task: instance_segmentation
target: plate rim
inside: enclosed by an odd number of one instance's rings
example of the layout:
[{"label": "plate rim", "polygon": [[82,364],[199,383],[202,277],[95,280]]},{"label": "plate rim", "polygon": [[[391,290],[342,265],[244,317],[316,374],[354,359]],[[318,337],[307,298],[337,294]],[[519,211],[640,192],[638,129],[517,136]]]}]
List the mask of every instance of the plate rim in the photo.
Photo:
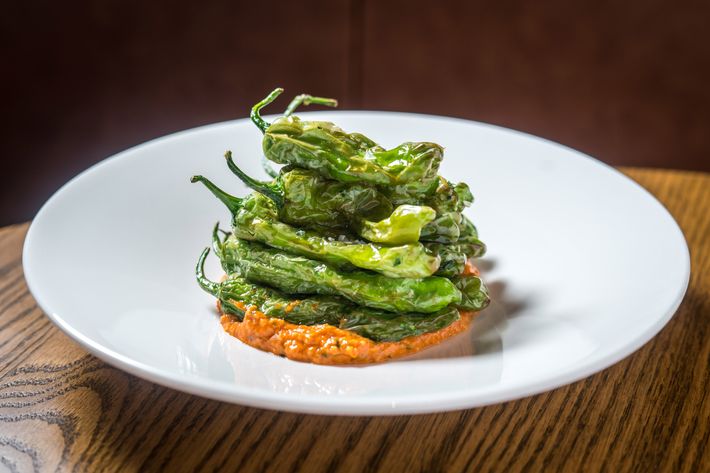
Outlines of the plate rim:
[{"label": "plate rim", "polygon": [[379,115],[411,117],[459,122],[497,130],[563,148],[577,158],[591,161],[615,177],[621,179],[652,200],[672,223],[675,231],[680,235],[685,256],[681,262],[684,279],[671,306],[647,328],[629,342],[594,362],[582,366],[572,365],[547,378],[505,388],[488,389],[477,387],[473,396],[470,388],[437,393],[433,400],[426,394],[387,397],[380,395],[363,399],[313,394],[302,396],[278,392],[272,392],[192,375],[177,374],[137,361],[95,341],[74,328],[59,314],[53,311],[41,295],[41,289],[33,282],[31,249],[36,231],[37,223],[61,195],[77,181],[90,175],[98,168],[120,159],[141,148],[152,146],[164,141],[210,129],[236,125],[250,119],[244,118],[212,123],[161,136],[123,150],[96,163],[79,173],[64,184],[45,202],[32,220],[23,244],[22,259],[24,277],[29,291],[41,310],[60,330],[93,355],[110,365],[150,382],[191,394],[230,403],[275,410],[311,414],[348,416],[418,414],[460,410],[500,403],[531,396],[581,380],[614,365],[642,347],[664,328],[677,311],[687,291],[690,279],[690,253],[684,233],[671,213],[656,197],[638,183],[615,168],[587,154],[563,144],[525,132],[489,123],[454,117],[417,113],[362,110],[339,110],[331,111],[306,112],[301,115]]}]

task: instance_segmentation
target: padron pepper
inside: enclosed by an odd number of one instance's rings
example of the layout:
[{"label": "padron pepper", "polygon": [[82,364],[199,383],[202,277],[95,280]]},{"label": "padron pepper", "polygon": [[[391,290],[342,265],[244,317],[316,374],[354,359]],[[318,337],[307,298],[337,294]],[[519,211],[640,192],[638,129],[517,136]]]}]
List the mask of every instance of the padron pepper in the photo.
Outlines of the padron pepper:
[{"label": "padron pepper", "polygon": [[[426,179],[420,180],[409,180],[403,183],[387,186],[382,189],[394,205],[408,204],[413,205],[424,204],[433,207],[440,215],[446,212],[460,212],[473,202],[473,197],[467,184],[461,183],[454,185],[441,176],[436,179],[434,174],[429,173]],[[306,94],[302,94],[295,97],[285,111],[283,117],[289,118],[295,109],[302,104],[309,105],[313,103],[333,107],[337,107],[337,100],[328,98],[316,97]],[[260,115],[260,110],[274,100],[283,92],[283,88],[277,88],[263,100],[254,106],[251,111],[251,119],[264,133],[270,126]],[[356,132],[346,136],[352,136],[359,149],[363,147],[366,149],[377,146],[375,142]],[[266,173],[273,178],[277,178],[278,172],[272,168],[266,156],[262,156],[262,165]],[[313,122],[317,123],[330,123],[328,122]]]},{"label": "padron pepper", "polygon": [[[314,103],[331,106],[337,106],[336,100],[302,94],[293,99],[283,116],[270,125],[260,116],[260,110],[274,100],[283,92],[279,87],[252,108],[251,117],[255,124],[265,133],[264,148],[280,135],[282,152],[267,153],[265,157],[281,164],[291,164],[316,170],[327,177],[349,182],[359,180],[339,177],[329,171],[324,171],[324,166],[329,169],[336,165],[324,158],[340,159],[340,165],[358,170],[362,168],[356,150],[363,150],[365,154],[374,149],[383,150],[376,143],[363,135],[356,133],[347,134],[330,122],[302,122],[295,117],[291,117],[292,112],[302,103],[307,104]],[[410,205],[429,206],[437,212],[437,217],[421,231],[421,240],[445,243],[452,243],[456,241],[460,232],[459,224],[461,211],[473,202],[473,198],[467,185],[463,182],[454,185],[436,173],[442,156],[439,156],[435,165],[416,179],[401,179],[397,182],[373,179],[368,183],[380,185],[381,191],[393,205]],[[267,173],[274,178],[277,174],[264,158],[263,166]],[[289,131],[279,134],[279,125],[284,125]],[[294,128],[285,125],[292,122],[300,124]],[[286,157],[282,159],[273,156],[286,153]],[[334,144],[334,151],[329,151],[328,145]],[[309,134],[301,130],[304,126],[308,128]],[[320,154],[320,158],[311,155]],[[439,147],[431,143],[423,143]]]},{"label": "padron pepper", "polygon": [[482,256],[486,251],[486,247],[484,243],[478,239],[478,232],[473,222],[464,215],[462,215],[461,230],[459,238],[457,243],[466,244],[470,244],[482,247],[477,256]]},{"label": "padron pepper", "polygon": [[348,229],[353,221],[361,219],[372,220],[380,220],[389,216],[394,208],[388,199],[372,186],[357,184],[348,184],[324,178],[314,171],[289,167],[282,169],[273,182],[259,181],[249,176],[237,166],[229,150],[225,155],[229,169],[245,184],[252,189],[265,195],[274,201],[279,211],[279,218],[284,222],[299,226],[320,229],[324,228],[335,229]]},{"label": "padron pepper", "polygon": [[377,222],[367,221],[366,220],[359,222],[359,235],[370,241],[391,244],[401,244],[417,242],[423,229],[436,218],[436,213],[432,208],[424,206],[400,205],[394,210],[390,216]]},{"label": "padron pepper", "polygon": [[[330,98],[316,97],[306,94],[300,94],[293,99],[285,111],[283,116],[289,116],[294,112],[296,108],[302,104],[306,105],[317,104],[332,107],[337,107],[338,103],[337,100]],[[270,161],[266,157],[262,155],[261,162],[263,170],[271,177],[275,179],[279,175],[278,171],[274,169]],[[257,114],[257,120],[261,120],[261,116]],[[258,123],[259,127],[261,128],[262,124]],[[269,126],[264,121],[265,126]]]},{"label": "padron pepper", "polygon": [[220,257],[223,267],[230,273],[238,273],[249,281],[268,285],[290,294],[316,294],[341,296],[359,305],[398,313],[413,312],[431,313],[436,312],[452,304],[457,306],[462,300],[462,294],[449,279],[434,276],[423,278],[391,278],[379,274],[357,270],[348,272],[339,271],[324,263],[299,256],[284,253],[256,242],[252,242],[231,236],[219,244],[217,253]]},{"label": "padron pepper", "polygon": [[262,145],[266,158],[280,164],[292,165],[317,171],[325,177],[347,183],[365,183],[382,186],[393,186],[410,183],[422,188],[427,186],[436,179],[439,166],[443,157],[443,149],[438,144],[425,142],[407,142],[389,150],[383,148],[362,134],[345,132],[331,122],[317,121],[303,121],[289,113],[269,124],[260,115],[261,109],[273,101],[284,91],[279,87],[252,108],[251,119],[264,134]]},{"label": "padron pepper", "polygon": [[269,287],[252,283],[238,275],[231,275],[221,283],[212,282],[204,275],[204,265],[209,249],[205,249],[199,259],[196,270],[197,280],[202,289],[219,299],[223,310],[242,320],[245,308],[254,307],[267,316],[281,319],[294,324],[305,325],[327,324],[351,331],[376,342],[397,341],[405,338],[439,330],[459,319],[460,315],[456,308],[448,307],[430,314],[414,313],[398,314],[356,305],[344,299],[334,296],[307,296],[295,298]]},{"label": "padron pepper", "polygon": [[436,219],[427,225],[421,233],[421,239],[425,241],[431,241],[443,243],[455,243],[460,236],[461,212],[473,202],[473,197],[468,186],[464,183],[453,184],[440,175],[435,185],[427,193],[421,194],[412,191],[405,186],[400,186],[382,190],[388,198],[395,205],[407,204],[418,205],[423,205],[433,208],[437,214]]},{"label": "padron pepper", "polygon": [[398,186],[391,186],[380,189],[394,205],[408,204],[413,205],[425,204],[433,208],[440,214],[447,212],[461,212],[473,202],[473,197],[467,184],[463,183],[454,184],[450,182],[442,176],[437,176],[437,179],[431,181],[424,190],[420,186],[407,184]]},{"label": "padron pepper", "polygon": [[479,241],[476,243],[464,243],[446,244],[426,242],[425,245],[433,254],[437,254],[441,259],[440,267],[434,275],[448,277],[453,277],[461,274],[464,270],[467,259],[481,257],[485,251],[485,245]]},{"label": "padron pepper", "polygon": [[374,187],[357,184],[348,184],[324,178],[310,170],[284,168],[273,182],[259,181],[249,176],[237,166],[229,151],[225,154],[230,170],[252,189],[272,199],[277,206],[280,220],[293,225],[325,231],[340,229],[353,231],[363,238],[372,242],[391,244],[415,243],[420,239],[435,241],[454,241],[458,238],[460,214],[456,214],[459,221],[451,220],[450,214],[444,214],[443,218],[437,218],[435,210],[429,207],[403,204],[393,210],[389,199]]},{"label": "padron pepper", "polygon": [[488,290],[479,276],[467,275],[465,276],[457,276],[452,278],[452,282],[462,292],[462,300],[457,306],[466,310],[479,311],[487,307],[490,301]]},{"label": "padron pepper", "polygon": [[420,234],[421,240],[443,243],[454,243],[459,239],[460,233],[461,214],[457,212],[446,212],[427,224],[422,230]]},{"label": "padron pepper", "polygon": [[201,182],[226,205],[233,215],[233,231],[236,236],[243,239],[259,241],[280,249],[329,263],[345,270],[352,266],[375,271],[393,278],[417,278],[429,276],[439,268],[440,258],[432,254],[420,243],[393,246],[328,238],[312,231],[299,229],[278,221],[278,213],[274,202],[260,193],[253,193],[243,199],[232,196],[218,188],[209,180],[201,176],[194,176],[191,182]]}]

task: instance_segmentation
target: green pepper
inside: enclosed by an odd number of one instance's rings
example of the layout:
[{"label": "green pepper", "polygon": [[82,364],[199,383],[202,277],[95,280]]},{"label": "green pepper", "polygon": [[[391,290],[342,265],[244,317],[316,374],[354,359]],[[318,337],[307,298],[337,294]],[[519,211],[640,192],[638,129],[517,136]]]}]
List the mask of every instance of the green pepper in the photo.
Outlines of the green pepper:
[{"label": "green pepper", "polygon": [[435,275],[449,278],[461,274],[464,270],[467,259],[467,255],[456,246],[452,245],[445,245],[437,243],[427,243],[425,246],[433,253],[438,255],[441,260],[440,266]]},{"label": "green pepper", "polygon": [[485,252],[485,245],[479,241],[478,243],[467,243],[445,244],[427,242],[425,245],[430,252],[438,255],[441,259],[440,267],[435,274],[438,276],[451,277],[459,275],[464,271],[466,262],[470,258],[480,257]]},{"label": "green pepper", "polygon": [[453,243],[457,241],[460,234],[461,212],[473,202],[473,197],[467,185],[463,183],[453,184],[444,178],[440,176],[430,187],[422,192],[418,189],[409,187],[405,185],[381,189],[385,196],[395,205],[407,204],[428,206],[434,209],[437,214],[436,219],[423,228],[420,238],[424,241],[431,241],[443,243]]},{"label": "green pepper", "polygon": [[466,275],[468,276],[455,276],[452,281],[462,294],[462,299],[458,306],[463,309],[475,311],[483,310],[489,304],[490,300],[486,286],[478,276]]},{"label": "green pepper", "polygon": [[[357,232],[359,236],[375,243],[399,244],[416,243],[424,231],[429,240],[455,240],[458,236],[458,222],[449,222],[450,217],[446,214],[443,219],[435,219],[437,213],[429,207],[423,206],[401,205],[393,210],[390,201],[373,187],[356,184],[346,184],[336,181],[325,179],[313,171],[300,169],[285,168],[275,181],[270,183],[253,179],[238,167],[229,151],[225,155],[230,170],[248,186],[272,199],[278,207],[279,219],[286,223],[319,230],[328,229],[345,229]],[[456,236],[448,237],[452,225]],[[433,220],[434,226],[430,225]]]},{"label": "green pepper", "polygon": [[462,217],[460,238],[464,240],[469,239],[478,239],[478,233],[477,229],[471,220],[464,215]]},{"label": "green pepper", "polygon": [[398,313],[411,312],[429,313],[438,311],[451,304],[457,305],[461,300],[462,294],[448,279],[439,277],[413,278],[391,278],[378,274],[362,271],[341,272],[324,263],[299,256],[284,253],[257,243],[247,241],[231,236],[219,245],[223,267],[230,272],[237,272],[250,281],[269,285],[290,294],[308,294],[339,295],[357,304]]},{"label": "green pepper", "polygon": [[459,311],[451,306],[430,314],[415,313],[399,314],[358,306],[336,296],[309,296],[296,299],[288,296],[275,289],[251,283],[239,275],[231,275],[221,283],[212,282],[204,276],[204,261],[210,249],[205,249],[199,259],[196,270],[197,281],[204,290],[220,300],[224,311],[233,314],[241,321],[245,314],[235,302],[239,302],[248,307],[252,305],[267,316],[281,319],[294,324],[307,325],[327,324],[351,331],[377,342],[390,341],[398,341],[405,338],[439,330],[459,319]]},{"label": "green pepper", "polygon": [[432,208],[424,206],[400,205],[393,212],[389,217],[378,222],[364,221],[360,223],[359,235],[370,241],[392,244],[398,244],[413,243],[418,241],[423,228],[436,217],[436,213]]},{"label": "green pepper", "polygon": [[420,186],[408,184],[403,185],[387,187],[380,189],[394,205],[408,204],[413,205],[426,205],[432,207],[439,215],[449,212],[461,212],[473,202],[473,197],[468,186],[464,183],[453,184],[441,176],[437,176],[437,179],[433,180],[424,188]]},{"label": "green pepper", "polygon": [[273,201],[259,193],[254,193],[243,199],[229,195],[202,176],[194,176],[192,182],[201,182],[230,209],[233,216],[233,228],[235,235],[243,239],[259,241],[280,249],[323,261],[344,269],[354,266],[375,271],[394,278],[401,277],[417,278],[429,276],[439,268],[440,258],[429,253],[423,245],[419,243],[394,246],[386,246],[374,243],[356,242],[346,236],[345,241],[325,237],[312,231],[299,229],[278,221],[276,207]]},{"label": "green pepper", "polygon": [[310,170],[288,167],[283,169],[273,182],[266,182],[255,180],[239,168],[232,158],[232,154],[228,151],[225,155],[229,169],[246,185],[272,199],[278,207],[279,219],[286,223],[303,227],[319,229],[327,228],[344,230],[350,228],[352,222],[362,219],[380,220],[390,215],[393,210],[392,204],[375,187],[357,184],[347,184],[322,178],[318,173]]},{"label": "green pepper", "polygon": [[[337,107],[338,103],[337,100],[328,98],[314,97],[307,94],[302,94],[295,97],[289,105],[284,113],[284,116],[288,116],[292,114],[295,109],[302,104],[306,105],[315,104],[323,105],[331,107]],[[274,179],[278,177],[279,172],[273,168],[270,162],[266,157],[262,155],[261,160],[262,168],[268,175]],[[260,115],[252,109],[252,120],[261,120]],[[280,88],[271,93],[276,93],[276,97],[284,90]],[[264,126],[268,127],[268,124],[264,122]]]},{"label": "green pepper", "polygon": [[419,205],[432,198],[439,187],[440,178],[429,181],[424,184],[415,182],[393,186],[380,187],[381,192],[391,201],[393,205]]},{"label": "green pepper", "polygon": [[463,183],[452,184],[451,182],[440,176],[439,177],[438,186],[433,194],[426,199],[427,204],[434,208],[437,212],[441,214],[445,212],[462,212],[467,207],[471,205],[473,201],[473,197],[467,184]]},{"label": "green pepper", "polygon": [[464,215],[462,216],[461,233],[457,243],[474,245],[473,246],[478,248],[475,255],[469,257],[479,257],[484,255],[486,251],[486,245],[478,239],[478,232],[474,224]]},{"label": "green pepper", "polygon": [[404,338],[437,331],[450,325],[460,318],[459,310],[454,307],[448,307],[430,314],[394,314],[390,312],[379,311],[380,317],[375,317],[369,314],[366,308],[354,310],[340,322],[339,328],[352,331],[362,336],[378,342],[393,341],[398,341]]},{"label": "green pepper", "polygon": [[423,186],[435,179],[443,154],[443,149],[438,144],[425,142],[416,143],[408,142],[390,150],[386,150],[362,134],[345,132],[331,122],[317,121],[303,121],[291,114],[279,118],[269,125],[260,115],[260,110],[274,100],[283,90],[278,88],[252,108],[251,119],[264,132],[263,147],[264,155],[270,160],[280,164],[289,164],[304,168],[315,170],[325,177],[348,183],[366,183],[384,186],[391,186],[409,183]]},{"label": "green pepper", "polygon": [[444,243],[454,243],[459,239],[460,233],[461,214],[457,212],[447,212],[437,217],[422,229],[420,237],[422,241],[430,241]]}]

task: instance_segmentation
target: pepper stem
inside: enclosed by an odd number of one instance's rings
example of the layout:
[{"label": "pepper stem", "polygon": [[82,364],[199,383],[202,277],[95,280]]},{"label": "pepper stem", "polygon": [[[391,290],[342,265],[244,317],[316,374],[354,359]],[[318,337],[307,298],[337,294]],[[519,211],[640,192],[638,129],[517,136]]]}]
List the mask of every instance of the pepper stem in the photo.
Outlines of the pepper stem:
[{"label": "pepper stem", "polygon": [[[213,229],[212,238],[212,242],[213,250],[220,260],[223,258],[223,254],[222,249],[223,242],[220,238],[219,233],[221,230],[219,227],[219,222],[217,222]],[[225,233],[225,239],[227,238],[228,232],[222,232]]]},{"label": "pepper stem", "polygon": [[283,193],[277,184],[272,184],[254,179],[242,171],[233,160],[231,151],[226,151],[225,156],[229,169],[245,184],[252,189],[270,198],[279,208],[283,207],[284,202]]},{"label": "pepper stem", "polygon": [[277,178],[279,174],[272,166],[269,160],[263,155],[261,157],[261,161],[262,169],[271,177],[275,179]]},{"label": "pepper stem", "polygon": [[[223,289],[223,285],[212,281],[207,278],[204,273],[204,265],[206,258],[210,251],[210,248],[205,248],[199,258],[196,267],[196,278],[198,283],[203,290],[220,300],[222,311],[226,313],[230,313],[236,316],[239,320],[243,319],[244,313],[241,309],[227,299],[223,297],[222,291]],[[216,234],[218,229],[218,223],[215,227],[214,234]]]},{"label": "pepper stem", "polygon": [[283,92],[283,88],[275,88],[269,95],[259,102],[253,106],[251,110],[250,117],[254,124],[263,132],[267,130],[270,124],[263,119],[260,114],[261,109],[267,105],[271,103]]},{"label": "pepper stem", "polygon": [[205,275],[204,270],[204,266],[206,258],[210,251],[210,248],[205,248],[201,254],[198,260],[195,271],[197,281],[201,288],[210,294],[216,297],[219,297],[220,288],[220,284],[214,282],[208,279]]},{"label": "pepper stem", "polygon": [[223,202],[234,216],[240,209],[242,205],[243,199],[241,199],[226,193],[215,185],[210,180],[200,175],[191,177],[191,183],[200,182],[206,186],[219,200]]},{"label": "pepper stem", "polygon": [[336,99],[319,97],[315,97],[307,94],[300,94],[294,98],[288,106],[283,115],[289,117],[301,104],[306,105],[315,104],[322,105],[330,107],[337,107],[338,103]]}]

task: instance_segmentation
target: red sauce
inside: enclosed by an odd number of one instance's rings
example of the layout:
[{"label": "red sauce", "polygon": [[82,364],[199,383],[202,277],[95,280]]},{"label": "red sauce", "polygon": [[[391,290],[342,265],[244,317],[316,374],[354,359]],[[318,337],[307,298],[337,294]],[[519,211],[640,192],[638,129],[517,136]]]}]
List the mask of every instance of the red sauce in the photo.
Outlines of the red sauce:
[{"label": "red sauce", "polygon": [[467,259],[464,270],[461,274],[463,275],[461,276],[470,276],[468,275],[479,276],[480,272],[477,267],[474,266],[471,259]]},{"label": "red sauce", "polygon": [[[281,319],[268,317],[254,307],[246,307],[240,303],[235,304],[246,313],[241,322],[232,316],[222,313],[221,324],[226,332],[253,347],[298,361],[327,365],[377,363],[412,354],[439,343],[465,330],[470,324],[475,312],[462,312],[459,320],[438,331],[406,338],[396,342],[375,342],[354,333],[327,324],[310,326],[291,324]],[[218,309],[222,310],[218,302]]]}]

